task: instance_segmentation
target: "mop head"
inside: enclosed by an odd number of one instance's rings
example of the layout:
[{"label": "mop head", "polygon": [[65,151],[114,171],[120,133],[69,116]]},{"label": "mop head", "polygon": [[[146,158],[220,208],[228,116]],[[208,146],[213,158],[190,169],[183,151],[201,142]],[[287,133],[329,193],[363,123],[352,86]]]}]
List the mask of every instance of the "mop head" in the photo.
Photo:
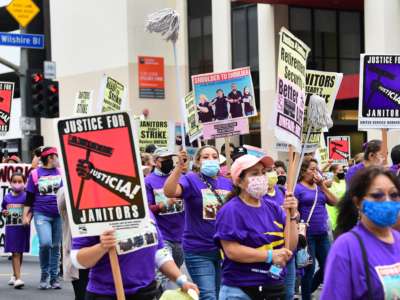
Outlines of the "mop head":
[{"label": "mop head", "polygon": [[309,125],[316,129],[319,129],[327,127],[328,129],[332,127],[333,126],[333,122],[327,108],[327,106],[324,98],[321,97],[316,95],[311,95],[310,100],[307,110],[308,114],[307,115]]},{"label": "mop head", "polygon": [[176,42],[178,38],[179,26],[180,20],[179,22],[179,17],[178,13],[174,10],[169,8],[166,8],[148,15],[145,24],[146,31],[150,32],[150,33],[154,32],[159,33],[168,41]]}]

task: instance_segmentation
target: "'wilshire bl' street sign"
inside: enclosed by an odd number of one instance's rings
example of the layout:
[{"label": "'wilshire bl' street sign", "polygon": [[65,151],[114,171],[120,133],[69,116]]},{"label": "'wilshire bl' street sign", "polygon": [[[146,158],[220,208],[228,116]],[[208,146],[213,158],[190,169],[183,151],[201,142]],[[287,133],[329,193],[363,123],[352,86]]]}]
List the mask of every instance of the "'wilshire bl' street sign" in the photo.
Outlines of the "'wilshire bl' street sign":
[{"label": "'wilshire bl' street sign", "polygon": [[0,45],[5,46],[13,46],[17,47],[26,48],[43,49],[44,47],[44,35],[40,34],[20,34],[6,33],[0,32]]}]

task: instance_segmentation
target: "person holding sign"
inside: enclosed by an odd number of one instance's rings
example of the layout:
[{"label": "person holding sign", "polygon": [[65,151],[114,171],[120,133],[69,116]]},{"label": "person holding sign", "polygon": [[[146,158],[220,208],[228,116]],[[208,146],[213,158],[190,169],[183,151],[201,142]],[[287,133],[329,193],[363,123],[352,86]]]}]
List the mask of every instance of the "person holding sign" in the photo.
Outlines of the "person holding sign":
[{"label": "person holding sign", "polygon": [[[155,215],[158,225],[163,236],[166,247],[170,252],[170,253],[179,269],[183,263],[183,251],[181,246],[184,223],[184,211],[182,199],[172,198],[167,198],[164,194],[163,188],[164,184],[174,167],[173,158],[174,154],[169,152],[167,148],[158,148],[153,155],[155,163],[155,167],[154,172],[150,173],[145,179],[147,198],[151,210]],[[165,277],[161,279],[161,283],[163,290],[167,289],[168,280]]]},{"label": "person holding sign", "polygon": [[358,163],[350,168],[348,170],[345,177],[346,183],[348,186],[350,183],[352,178],[358,171],[370,166],[383,166],[385,159],[385,155],[384,150],[382,146],[382,141],[378,140],[371,140],[365,144],[364,149],[364,157],[362,162]]},{"label": "person holding sign", "polygon": [[[158,242],[150,246],[118,256],[126,300],[153,300],[158,293],[157,286],[155,279],[155,270],[157,266],[160,271],[173,281],[186,292],[190,289],[195,290],[198,294],[198,289],[196,285],[188,281],[185,275],[181,274],[168,251],[164,247],[164,243],[161,237],[161,234],[154,220],[151,220],[151,226],[155,228],[158,238]],[[100,236],[82,238],[73,238],[71,254],[71,259],[74,265],[78,268],[90,268],[89,282],[87,287],[86,296],[86,300],[116,300],[116,294],[108,252],[117,245],[116,233],[114,229],[104,231]]]},{"label": "person holding sign", "polygon": [[[298,233],[297,228],[297,201],[290,193],[286,196],[282,207],[272,201],[267,201],[263,198],[267,193],[268,187],[267,174],[266,170],[272,169],[273,161],[270,156],[257,157],[250,155],[243,155],[234,162],[231,169],[232,179],[235,187],[217,216],[215,240],[222,247],[224,254],[224,260],[222,268],[222,284],[219,300],[238,299],[246,300],[257,299],[285,299],[284,272],[277,273],[272,270],[276,266],[284,267],[292,256],[292,251],[296,249]],[[291,211],[290,236],[285,226],[285,214],[283,208]],[[283,248],[284,242],[284,236],[290,240],[291,249]]]},{"label": "person holding sign", "polygon": [[200,287],[200,300],[217,300],[219,291],[221,260],[219,251],[213,240],[215,232],[215,221],[217,213],[223,204],[226,196],[232,189],[232,184],[230,180],[220,175],[219,152],[215,147],[207,145],[200,148],[195,155],[194,161],[196,168],[200,172],[192,172],[182,175],[188,158],[186,152],[182,151],[179,155],[179,162],[167,180],[164,186],[164,192],[167,198],[183,198],[185,206],[185,225],[182,242],[184,253],[186,266],[192,279]]},{"label": "person holding sign", "polygon": [[52,147],[44,147],[41,153],[40,159],[43,165],[32,171],[29,176],[26,190],[27,192],[27,197],[24,210],[24,223],[28,225],[31,219],[29,213],[32,207],[35,225],[39,240],[39,255],[41,271],[41,276],[39,288],[43,290],[51,288],[56,289],[61,288],[58,278],[60,253],[60,247],[62,236],[62,224],[60,215],[58,211],[56,195],[62,184],[58,158],[57,149]]},{"label": "person holding sign", "polygon": [[[299,180],[295,188],[295,196],[299,201],[299,209],[302,222],[307,228],[306,234],[308,246],[312,257],[313,263],[305,268],[305,273],[302,279],[301,287],[302,295],[302,299],[307,300],[311,300],[311,295],[319,286],[322,282],[326,258],[330,247],[330,243],[328,233],[328,218],[325,206],[327,204],[332,205],[336,205],[337,199],[329,190],[319,172],[317,159],[304,159],[301,166]],[[315,259],[317,259],[319,264],[319,270],[315,273]]]},{"label": "person holding sign", "polygon": [[390,171],[375,167],[369,167],[357,173],[352,180],[344,200],[339,203],[339,210],[337,232],[340,235],[331,248],[326,265],[324,284],[320,300],[362,299],[380,300],[387,299],[399,299],[400,293],[400,233],[390,228],[399,220],[400,206],[400,183]]},{"label": "person holding sign", "polygon": [[30,228],[29,224],[25,226],[22,221],[23,211],[23,206],[26,200],[25,185],[25,178],[23,174],[17,172],[12,174],[11,179],[11,190],[4,198],[2,204],[2,215],[6,218],[5,239],[5,243],[4,252],[8,252],[12,253],[12,259],[13,275],[8,283],[18,289],[23,287],[24,283],[21,278],[21,267],[23,255],[24,252],[29,252],[30,240]]}]

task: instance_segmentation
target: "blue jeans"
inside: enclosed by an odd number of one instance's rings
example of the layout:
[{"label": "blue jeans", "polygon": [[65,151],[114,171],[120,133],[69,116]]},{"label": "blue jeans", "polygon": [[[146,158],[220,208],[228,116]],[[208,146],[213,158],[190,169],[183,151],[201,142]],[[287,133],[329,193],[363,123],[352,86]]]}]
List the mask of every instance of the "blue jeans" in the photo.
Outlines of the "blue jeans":
[{"label": "blue jeans", "polygon": [[295,290],[296,274],[296,267],[295,258],[292,258],[288,263],[286,266],[286,276],[284,280],[286,296],[285,297],[286,300],[292,300],[294,297]]},{"label": "blue jeans", "polygon": [[200,293],[200,300],[217,300],[219,292],[221,275],[221,261],[220,252],[217,250],[213,251],[196,253],[192,252],[184,251],[185,261],[187,269],[194,283],[199,287]]},{"label": "blue jeans", "polygon": [[244,292],[240,288],[236,287],[226,286],[227,285],[222,285],[219,295],[219,300],[251,300],[251,298]]},{"label": "blue jeans", "polygon": [[[313,292],[318,289],[323,280],[324,269],[327,256],[329,251],[330,245],[328,233],[320,235],[308,235],[307,237],[309,250],[311,255],[313,259],[313,264],[305,268],[305,272],[302,278],[301,282],[302,300],[310,300]],[[318,259],[319,268],[317,272],[315,272],[315,259]]]},{"label": "blue jeans", "polygon": [[34,221],[39,240],[39,256],[41,272],[41,281],[46,281],[50,276],[50,281],[54,280],[58,278],[59,270],[60,251],[60,247],[62,236],[62,224],[60,216],[55,217],[51,217],[38,212],[34,212]]}]

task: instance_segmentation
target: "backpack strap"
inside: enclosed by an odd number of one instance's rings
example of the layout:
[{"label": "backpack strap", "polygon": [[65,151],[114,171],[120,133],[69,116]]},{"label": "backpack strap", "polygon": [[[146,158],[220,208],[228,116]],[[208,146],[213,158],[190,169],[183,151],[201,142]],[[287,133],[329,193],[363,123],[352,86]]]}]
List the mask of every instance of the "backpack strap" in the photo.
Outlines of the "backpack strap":
[{"label": "backpack strap", "polygon": [[354,231],[350,231],[357,239],[359,243],[361,249],[365,272],[366,276],[367,286],[368,291],[367,292],[368,296],[368,300],[373,300],[372,294],[371,279],[369,268],[369,264],[365,247],[363,242],[359,234]]}]

